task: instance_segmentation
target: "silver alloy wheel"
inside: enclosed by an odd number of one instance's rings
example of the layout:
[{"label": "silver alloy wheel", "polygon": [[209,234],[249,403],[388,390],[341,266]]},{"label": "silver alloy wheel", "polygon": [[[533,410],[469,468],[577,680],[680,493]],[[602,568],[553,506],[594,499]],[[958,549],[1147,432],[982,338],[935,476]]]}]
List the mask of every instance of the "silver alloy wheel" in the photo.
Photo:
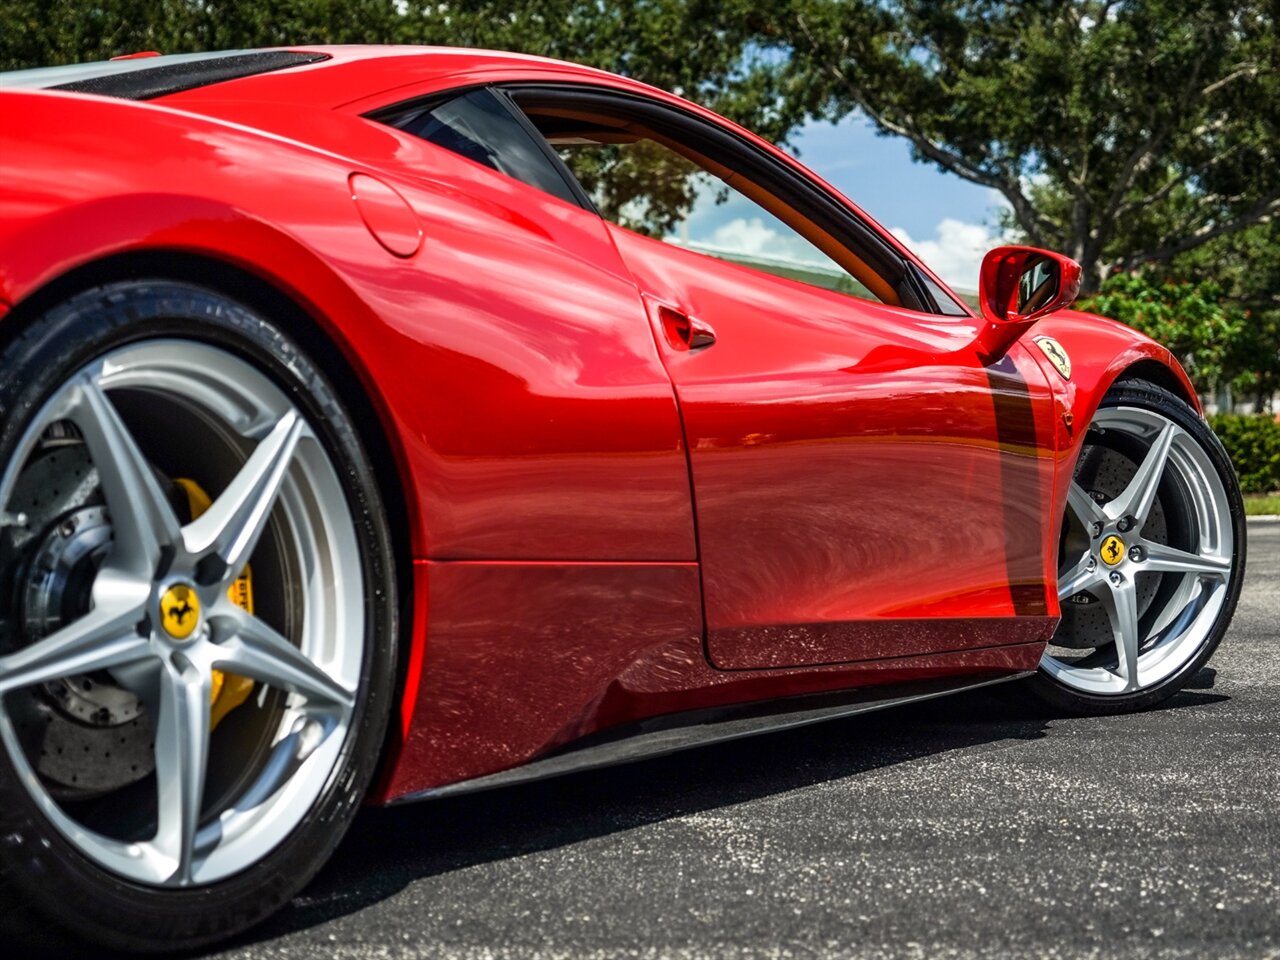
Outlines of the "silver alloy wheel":
[{"label": "silver alloy wheel", "polygon": [[[259,862],[301,823],[332,776],[353,719],[365,645],[364,578],[352,515],[333,462],[301,413],[266,375],[225,349],[187,340],[150,340],[123,347],[80,370],[42,407],[0,479],[0,519],[12,526],[25,520],[10,508],[17,478],[51,426],[69,421],[79,433],[97,471],[115,538],[92,582],[89,612],[0,659],[0,739],[37,806],[64,837],[99,867],[142,884],[177,887],[214,883]],[[22,741],[9,705],[38,685],[101,671],[139,699],[154,723],[154,823],[141,837],[111,837],[76,815],[40,778]],[[138,442],[156,438],[131,432],[112,397],[129,394],[219,438],[232,462],[223,466],[229,479],[206,512],[182,526]],[[231,757],[210,730],[211,675],[215,669],[256,680],[254,700],[265,721],[258,750]],[[288,610],[279,630],[233,603],[226,593],[255,552],[269,540],[287,576]],[[198,627],[186,637],[165,630],[165,593],[175,586],[191,591]],[[248,768],[233,790],[206,790],[206,773],[215,757],[223,765],[243,762]]]},{"label": "silver alloy wheel", "polygon": [[[1076,549],[1068,551],[1059,572],[1058,595],[1064,606],[1074,600],[1100,601],[1110,625],[1115,651],[1110,657],[1087,656],[1072,660],[1052,645],[1042,659],[1042,670],[1068,687],[1092,695],[1125,695],[1148,689],[1173,675],[1195,657],[1205,643],[1228,596],[1235,546],[1229,500],[1222,480],[1202,445],[1173,421],[1154,411],[1132,406],[1101,408],[1090,429],[1115,432],[1146,450],[1121,493],[1100,503],[1073,478],[1068,494],[1067,525],[1079,532]],[[1188,538],[1185,549],[1152,539],[1149,529],[1162,483],[1176,492]],[[1160,602],[1140,611],[1139,577],[1161,577]],[[1178,509],[1172,504],[1164,504],[1162,510]]]}]

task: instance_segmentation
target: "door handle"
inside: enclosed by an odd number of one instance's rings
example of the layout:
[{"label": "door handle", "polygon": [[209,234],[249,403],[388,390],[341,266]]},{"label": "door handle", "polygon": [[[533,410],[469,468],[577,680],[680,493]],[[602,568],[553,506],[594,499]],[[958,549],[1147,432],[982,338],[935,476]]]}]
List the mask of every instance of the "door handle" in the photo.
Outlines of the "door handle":
[{"label": "door handle", "polygon": [[658,305],[658,318],[665,337],[672,348],[681,351],[692,352],[702,350],[716,343],[716,335],[714,329],[707,323],[678,310],[665,305]]}]

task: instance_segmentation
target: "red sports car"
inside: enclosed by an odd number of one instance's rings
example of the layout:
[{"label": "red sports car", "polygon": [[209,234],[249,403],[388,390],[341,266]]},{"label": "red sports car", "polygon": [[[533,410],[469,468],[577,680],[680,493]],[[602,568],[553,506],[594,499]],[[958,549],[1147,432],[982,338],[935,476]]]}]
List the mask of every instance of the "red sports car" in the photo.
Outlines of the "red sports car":
[{"label": "red sports car", "polygon": [[358,807],[486,788],[1020,678],[1059,709],[1103,714],[1145,707],[1173,694],[1203,665],[1227,629],[1241,585],[1246,540],[1238,485],[1185,374],[1167,350],[1118,323],[1066,310],[1080,284],[1077,264],[1046,251],[1006,246],[987,255],[973,309],[881,227],[784,152],[694,104],[630,80],[573,65],[509,54],[424,48],[302,48],[129,59],[0,75],[0,784],[0,884],[65,930],[114,947],[161,950],[205,944],[264,918],[302,887],[331,853]]}]

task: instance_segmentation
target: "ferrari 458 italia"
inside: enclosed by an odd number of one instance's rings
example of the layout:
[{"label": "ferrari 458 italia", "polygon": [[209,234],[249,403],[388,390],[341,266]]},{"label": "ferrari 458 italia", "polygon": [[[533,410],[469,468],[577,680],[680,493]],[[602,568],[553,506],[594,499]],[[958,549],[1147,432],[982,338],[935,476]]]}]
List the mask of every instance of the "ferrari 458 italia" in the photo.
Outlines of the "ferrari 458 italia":
[{"label": "ferrari 458 italia", "polygon": [[986,256],[975,306],[955,294],[894,237],[783,151],[703,108],[620,76],[532,57],[466,50],[374,47],[278,49],[130,59],[0,74],[0,880],[7,901],[52,927],[116,948],[163,950],[199,946],[243,929],[284,904],[328,859],[357,808],[497,786],[1005,681],[1076,714],[1133,711],[1175,694],[1203,665],[1226,631],[1241,586],[1245,541],[1239,487],[1185,373],[1167,350],[1123,325],[1067,309],[1079,288],[1080,267],[1054,252],[1006,246]]}]

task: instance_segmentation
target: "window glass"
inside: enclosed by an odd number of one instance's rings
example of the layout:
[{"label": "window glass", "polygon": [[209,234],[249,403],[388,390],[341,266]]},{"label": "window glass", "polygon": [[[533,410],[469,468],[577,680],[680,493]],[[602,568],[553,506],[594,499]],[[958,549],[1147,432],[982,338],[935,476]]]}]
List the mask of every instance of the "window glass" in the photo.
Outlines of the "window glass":
[{"label": "window glass", "polygon": [[423,111],[414,113],[392,122],[401,129],[576,205],[578,201],[551,157],[496,95],[487,89],[478,89]]},{"label": "window glass", "polygon": [[746,194],[762,192],[748,183],[737,189],[742,180],[713,162],[700,163],[631,125],[612,128],[529,111],[530,118],[552,145],[605,218],[628,229],[720,259],[830,290],[872,300],[883,300],[807,238]]},{"label": "window glass", "polygon": [[935,302],[939,313],[948,316],[969,316],[968,311],[961,307],[949,293],[936,282],[922,272],[918,272],[919,277],[926,287]]}]

